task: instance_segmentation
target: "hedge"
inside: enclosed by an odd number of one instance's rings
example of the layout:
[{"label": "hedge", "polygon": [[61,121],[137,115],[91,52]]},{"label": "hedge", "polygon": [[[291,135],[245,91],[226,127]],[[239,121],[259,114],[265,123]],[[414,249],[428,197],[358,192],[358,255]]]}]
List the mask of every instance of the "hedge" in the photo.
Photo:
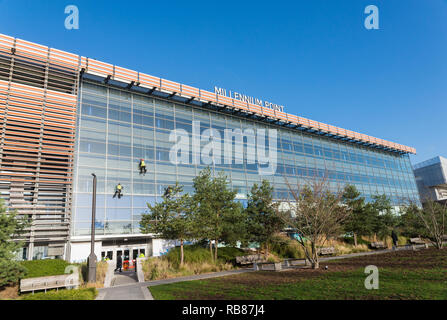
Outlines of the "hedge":
[{"label": "hedge", "polygon": [[25,267],[27,271],[23,279],[29,278],[49,276],[58,275],[64,275],[66,267],[70,265],[67,261],[56,259],[47,259],[43,260],[21,261],[20,264]]},{"label": "hedge", "polygon": [[97,297],[97,292],[96,288],[84,288],[82,289],[77,289],[69,290],[67,289],[56,291],[57,290],[47,291],[47,293],[41,292],[33,294],[26,294],[21,296],[21,300],[93,300]]}]

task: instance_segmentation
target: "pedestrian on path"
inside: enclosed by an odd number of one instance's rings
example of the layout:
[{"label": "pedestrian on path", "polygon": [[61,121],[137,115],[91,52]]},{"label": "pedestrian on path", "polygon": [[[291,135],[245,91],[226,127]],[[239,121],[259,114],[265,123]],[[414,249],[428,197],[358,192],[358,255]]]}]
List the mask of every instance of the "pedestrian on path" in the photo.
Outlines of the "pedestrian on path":
[{"label": "pedestrian on path", "polygon": [[395,231],[396,230],[392,230],[392,234],[391,235],[393,242],[394,247],[396,248],[398,244],[398,237]]},{"label": "pedestrian on path", "polygon": [[119,269],[120,274],[122,271],[122,259],[121,255],[118,255],[117,259],[117,263],[116,268],[114,271],[117,271]]}]

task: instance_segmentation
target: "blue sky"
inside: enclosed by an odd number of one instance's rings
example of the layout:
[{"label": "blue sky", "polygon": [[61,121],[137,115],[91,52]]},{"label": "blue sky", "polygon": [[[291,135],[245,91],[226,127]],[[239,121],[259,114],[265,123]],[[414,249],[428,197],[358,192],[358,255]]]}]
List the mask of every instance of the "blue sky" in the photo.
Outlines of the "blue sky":
[{"label": "blue sky", "polygon": [[[287,112],[414,147],[419,153],[411,157],[413,164],[438,155],[447,156],[447,0],[346,0],[266,1],[98,1],[38,1],[0,0],[0,33],[82,55],[211,91],[218,86],[284,105]],[[364,26],[364,8],[371,3],[379,8],[380,30],[367,30]],[[80,12],[80,30],[65,30],[65,5],[77,5]]]}]

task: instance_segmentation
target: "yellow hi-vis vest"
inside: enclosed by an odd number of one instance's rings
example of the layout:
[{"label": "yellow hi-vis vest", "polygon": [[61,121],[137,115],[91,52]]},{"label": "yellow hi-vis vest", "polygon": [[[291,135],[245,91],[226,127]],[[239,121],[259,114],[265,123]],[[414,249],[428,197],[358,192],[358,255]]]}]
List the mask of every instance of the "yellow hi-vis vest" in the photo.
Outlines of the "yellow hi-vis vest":
[{"label": "yellow hi-vis vest", "polygon": [[121,185],[117,185],[117,189],[120,190],[122,189],[122,186]]},{"label": "yellow hi-vis vest", "polygon": [[145,162],[143,159],[141,162],[141,166],[144,167],[145,166]]}]

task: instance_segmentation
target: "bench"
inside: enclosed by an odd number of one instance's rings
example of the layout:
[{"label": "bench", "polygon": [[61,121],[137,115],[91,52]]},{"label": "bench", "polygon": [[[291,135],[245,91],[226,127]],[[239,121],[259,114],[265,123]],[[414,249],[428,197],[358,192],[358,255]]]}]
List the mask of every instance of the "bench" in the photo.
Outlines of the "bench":
[{"label": "bench", "polygon": [[410,238],[410,240],[409,240],[411,244],[425,244],[425,240],[424,242],[421,238]]},{"label": "bench", "polygon": [[333,247],[323,247],[318,249],[318,254],[321,256],[328,255],[332,255],[336,254],[336,249]]},{"label": "bench", "polygon": [[282,263],[280,262],[275,263],[273,262],[254,262],[253,265],[253,270],[256,271],[262,270],[269,271],[281,271],[282,269]]},{"label": "bench", "polygon": [[79,285],[79,274],[66,274],[62,275],[52,276],[24,279],[20,280],[20,292],[28,292],[32,291],[34,294],[34,291],[43,290],[56,289],[60,288],[73,287],[77,288]]},{"label": "bench", "polygon": [[370,243],[370,248],[375,249],[385,249],[388,247],[386,246],[385,246],[384,242],[380,242],[382,241],[378,242],[374,242]]},{"label": "bench", "polygon": [[236,259],[236,263],[239,264],[243,265],[256,263],[257,262],[264,262],[265,260],[265,259],[264,255],[260,254],[254,254],[256,255],[237,256]]},{"label": "bench", "polygon": [[289,267],[297,265],[302,265],[304,260],[304,265],[306,265],[307,261],[306,259],[288,258],[283,260],[283,266],[285,267]]}]

